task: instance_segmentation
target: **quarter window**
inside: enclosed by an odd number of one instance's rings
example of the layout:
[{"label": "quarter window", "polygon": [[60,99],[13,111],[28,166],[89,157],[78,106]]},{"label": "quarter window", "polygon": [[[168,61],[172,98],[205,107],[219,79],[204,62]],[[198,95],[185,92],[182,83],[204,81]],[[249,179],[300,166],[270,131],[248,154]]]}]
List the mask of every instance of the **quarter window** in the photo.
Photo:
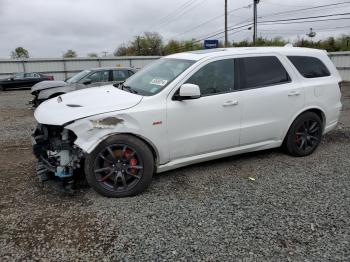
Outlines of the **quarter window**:
[{"label": "quarter window", "polygon": [[300,74],[306,78],[314,78],[330,76],[330,72],[329,71],[322,61],[317,58],[313,57],[299,56],[288,56],[288,58],[296,68],[299,72]]},{"label": "quarter window", "polygon": [[234,87],[234,59],[227,59],[223,60],[212,62],[208,64],[203,67],[188,79],[186,83],[197,84],[200,88],[202,96],[223,93],[229,92],[233,91]]},{"label": "quarter window", "polygon": [[243,75],[243,82],[240,89],[245,89],[256,88],[265,86],[281,84],[285,83],[290,82],[290,78],[287,72],[277,57],[271,56],[262,56],[260,57],[253,57],[239,58],[237,59],[241,67],[241,71]]}]

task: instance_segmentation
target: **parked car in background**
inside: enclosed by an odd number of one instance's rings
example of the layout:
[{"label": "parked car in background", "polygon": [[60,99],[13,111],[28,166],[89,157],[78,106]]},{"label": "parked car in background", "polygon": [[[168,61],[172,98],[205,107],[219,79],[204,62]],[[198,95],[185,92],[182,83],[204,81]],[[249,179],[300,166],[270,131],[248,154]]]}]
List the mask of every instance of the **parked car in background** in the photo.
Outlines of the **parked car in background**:
[{"label": "parked car in background", "polygon": [[65,81],[47,81],[41,82],[33,86],[30,93],[34,96],[32,101],[29,102],[35,107],[36,107],[41,103],[46,100],[69,92],[86,88],[93,87],[102,86],[107,84],[111,84],[122,82],[132,75],[137,71],[132,68],[113,67],[111,68],[96,68],[82,71],[75,75]]},{"label": "parked car in background", "polygon": [[33,136],[34,151],[39,161],[38,175],[47,175],[67,181],[74,180],[74,170],[84,165],[87,180],[91,187],[101,194],[109,197],[119,197],[135,195],[143,191],[150,183],[154,172],[161,172],[200,162],[253,151],[282,147],[292,156],[301,157],[312,154],[320,143],[323,135],[336,127],[342,106],[339,83],[342,79],[325,51],[305,48],[283,47],[263,48],[234,48],[206,50],[175,54],[159,59],[127,80],[117,88],[110,86],[74,92],[46,102],[35,111],[35,118],[39,124]]},{"label": "parked car in background", "polygon": [[22,88],[31,87],[36,84],[43,81],[54,80],[53,76],[41,74],[42,73],[16,73],[9,77],[4,79],[0,79],[0,90],[3,91],[7,89]]}]

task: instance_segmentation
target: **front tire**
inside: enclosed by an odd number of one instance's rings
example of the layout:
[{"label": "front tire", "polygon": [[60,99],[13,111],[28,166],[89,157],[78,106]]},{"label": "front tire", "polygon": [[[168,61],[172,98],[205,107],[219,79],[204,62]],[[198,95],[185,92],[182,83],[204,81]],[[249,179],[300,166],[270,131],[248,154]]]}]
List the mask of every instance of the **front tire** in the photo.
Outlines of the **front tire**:
[{"label": "front tire", "polygon": [[299,116],[292,124],[289,130],[285,139],[284,144],[286,151],[290,154],[297,157],[301,157],[309,155],[313,153],[321,142],[322,132],[322,121],[318,115],[312,112],[306,112]]},{"label": "front tire", "polygon": [[144,142],[135,137],[121,134],[110,137],[100,143],[92,153],[88,155],[85,161],[85,170],[87,181],[92,188],[103,196],[112,197],[123,197],[136,195],[144,191],[149,185],[151,183],[154,170],[154,160],[152,152]]}]

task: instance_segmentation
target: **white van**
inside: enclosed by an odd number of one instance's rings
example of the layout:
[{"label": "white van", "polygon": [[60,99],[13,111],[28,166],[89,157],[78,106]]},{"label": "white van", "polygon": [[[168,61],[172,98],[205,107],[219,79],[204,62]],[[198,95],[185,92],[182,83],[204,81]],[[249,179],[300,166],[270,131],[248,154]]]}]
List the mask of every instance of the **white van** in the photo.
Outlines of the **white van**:
[{"label": "white van", "polygon": [[88,183],[98,192],[105,196],[114,197],[130,196],[140,193],[150,184],[154,172],[162,172],[191,164],[246,152],[261,150],[283,146],[290,155],[297,156],[307,156],[315,150],[321,141],[321,136],[336,127],[341,108],[340,76],[324,50],[288,47],[265,47],[263,48],[232,48],[205,50],[175,54],[159,59],[118,86],[108,86],[77,91],[44,102],[35,112],[35,118],[39,124],[33,135],[34,151],[39,160],[38,173],[42,179],[54,177],[70,183],[74,178],[74,170],[80,167],[83,162]]}]

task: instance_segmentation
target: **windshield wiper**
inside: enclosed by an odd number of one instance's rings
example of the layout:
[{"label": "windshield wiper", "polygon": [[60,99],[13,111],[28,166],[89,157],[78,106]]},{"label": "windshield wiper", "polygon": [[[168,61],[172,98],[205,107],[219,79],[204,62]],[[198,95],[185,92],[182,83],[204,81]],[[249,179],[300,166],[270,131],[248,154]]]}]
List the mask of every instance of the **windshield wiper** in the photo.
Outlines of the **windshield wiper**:
[{"label": "windshield wiper", "polygon": [[138,92],[134,89],[132,87],[124,85],[124,83],[125,81],[121,82],[120,82],[116,84],[114,84],[114,86],[119,88],[119,89],[127,91],[131,93],[137,94]]}]

